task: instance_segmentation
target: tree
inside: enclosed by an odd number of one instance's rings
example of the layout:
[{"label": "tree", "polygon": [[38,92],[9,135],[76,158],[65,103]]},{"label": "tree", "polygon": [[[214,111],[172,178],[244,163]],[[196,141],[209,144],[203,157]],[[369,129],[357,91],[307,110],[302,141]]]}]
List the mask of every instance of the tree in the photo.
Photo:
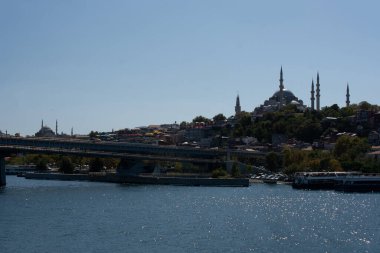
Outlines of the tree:
[{"label": "tree", "polygon": [[95,158],[94,158],[90,160],[89,169],[90,172],[98,172],[102,171],[104,167],[104,163],[103,159],[97,157]]},{"label": "tree", "polygon": [[196,116],[192,121],[193,123],[202,122],[207,124],[211,122],[211,120],[205,117],[200,115],[201,116]]},{"label": "tree", "polygon": [[221,113],[219,114],[218,114],[213,117],[213,121],[216,122],[225,121],[226,119],[226,117]]},{"label": "tree", "polygon": [[310,143],[312,143],[315,139],[319,139],[322,133],[322,128],[320,123],[318,122],[314,122],[311,120],[305,120],[298,128],[296,133],[296,137],[300,140]]},{"label": "tree", "polygon": [[65,156],[63,158],[62,156],[59,165],[59,167],[60,171],[66,174],[69,174],[73,173],[74,169],[74,166],[70,158]]},{"label": "tree", "polygon": [[182,163],[178,162],[175,162],[174,168],[175,172],[180,173],[184,172],[183,171],[183,167]]},{"label": "tree", "polygon": [[339,117],[341,116],[340,111],[339,105],[335,104],[329,107],[324,107],[322,110],[322,114],[326,117]]},{"label": "tree", "polygon": [[235,124],[233,131],[233,137],[242,137],[244,132],[243,133],[243,128],[240,123],[236,123],[238,124]]},{"label": "tree", "polygon": [[363,102],[359,103],[359,109],[362,110],[370,110],[372,107],[372,105],[366,101],[361,101]]},{"label": "tree", "polygon": [[104,162],[104,167],[105,165],[106,169],[110,170],[108,169],[115,169],[119,163],[119,159],[113,158],[104,158],[103,160]]},{"label": "tree", "polygon": [[343,117],[348,117],[354,115],[355,113],[353,106],[349,106],[351,107],[345,107],[341,108],[340,113],[342,116]]},{"label": "tree", "polygon": [[252,125],[252,118],[250,113],[246,112],[241,112],[239,116],[239,120],[238,121],[242,126],[245,130],[248,127]]},{"label": "tree", "polygon": [[281,160],[279,156],[275,153],[274,152],[270,152],[270,153],[266,155],[266,168],[271,171],[275,172],[279,170],[281,166]]},{"label": "tree", "polygon": [[272,123],[270,120],[266,120],[264,121],[260,121],[255,124],[254,123],[253,130],[254,136],[261,142],[270,142],[272,134]]},{"label": "tree", "polygon": [[366,140],[365,139],[361,139],[358,137],[342,136],[340,137],[339,137],[335,145],[334,150],[334,155],[339,158],[348,159],[352,161],[356,159],[358,157],[364,154],[369,150],[369,146]]},{"label": "tree", "polygon": [[39,155],[32,155],[31,160],[32,158],[32,164],[33,162],[36,166],[36,170],[39,171],[44,171],[48,170],[48,168],[47,164],[50,162],[51,158],[47,155],[43,155],[37,154]]},{"label": "tree", "polygon": [[47,163],[48,163],[46,159],[41,158],[36,164],[36,170],[39,171],[46,171],[48,170]]},{"label": "tree", "polygon": [[180,129],[182,130],[187,128],[188,123],[186,121],[182,121],[180,124]]},{"label": "tree", "polygon": [[240,170],[237,165],[238,164],[234,163],[231,170],[231,176],[237,178],[241,176]]},{"label": "tree", "polygon": [[218,168],[212,171],[212,178],[216,178],[225,177],[228,175],[225,169],[223,168]]},{"label": "tree", "polygon": [[92,138],[96,138],[98,136],[98,132],[94,131],[96,132],[92,131],[89,133],[89,137]]}]

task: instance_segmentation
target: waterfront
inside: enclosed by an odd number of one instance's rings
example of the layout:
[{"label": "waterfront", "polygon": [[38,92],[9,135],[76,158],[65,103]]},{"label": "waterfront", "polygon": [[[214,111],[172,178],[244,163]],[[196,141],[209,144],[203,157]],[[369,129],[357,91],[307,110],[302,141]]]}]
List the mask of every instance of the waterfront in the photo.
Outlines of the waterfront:
[{"label": "waterfront", "polygon": [[7,176],[7,187],[0,190],[0,252],[189,252],[380,252],[380,194],[349,194],[332,191],[310,191],[294,190],[288,185],[277,185],[255,184],[248,188],[152,186],[137,186],[87,182],[31,180]]}]

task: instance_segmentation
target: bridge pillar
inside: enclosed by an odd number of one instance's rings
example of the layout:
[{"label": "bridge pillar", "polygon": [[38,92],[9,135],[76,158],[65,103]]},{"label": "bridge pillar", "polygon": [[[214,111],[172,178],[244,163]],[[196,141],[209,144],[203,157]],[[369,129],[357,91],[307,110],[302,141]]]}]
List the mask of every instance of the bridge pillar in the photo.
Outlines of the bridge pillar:
[{"label": "bridge pillar", "polygon": [[119,175],[130,176],[137,175],[143,172],[144,172],[144,163],[142,160],[128,159],[122,158],[117,168],[117,172]]},{"label": "bridge pillar", "polygon": [[236,163],[232,160],[227,160],[226,163],[226,169],[228,173],[231,173],[232,171],[233,164]]},{"label": "bridge pillar", "polygon": [[0,187],[6,185],[6,180],[5,165],[5,161],[4,157],[0,156]]}]

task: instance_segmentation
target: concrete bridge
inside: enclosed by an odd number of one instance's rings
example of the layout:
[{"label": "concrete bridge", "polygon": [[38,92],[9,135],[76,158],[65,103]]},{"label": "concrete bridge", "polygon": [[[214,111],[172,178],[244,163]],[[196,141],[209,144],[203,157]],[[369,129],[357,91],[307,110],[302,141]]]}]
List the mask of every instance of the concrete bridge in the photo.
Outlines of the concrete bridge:
[{"label": "concrete bridge", "polygon": [[231,151],[216,149],[207,149],[184,147],[150,145],[146,144],[93,141],[84,141],[72,139],[44,138],[40,138],[0,137],[0,185],[5,185],[5,164],[4,157],[19,153],[34,153],[53,154],[72,155],[89,157],[120,158],[126,160],[138,161],[147,160],[161,161],[188,162],[206,165],[215,164],[221,164],[229,160],[231,155],[238,157],[254,157],[266,155],[260,152],[236,151]]}]

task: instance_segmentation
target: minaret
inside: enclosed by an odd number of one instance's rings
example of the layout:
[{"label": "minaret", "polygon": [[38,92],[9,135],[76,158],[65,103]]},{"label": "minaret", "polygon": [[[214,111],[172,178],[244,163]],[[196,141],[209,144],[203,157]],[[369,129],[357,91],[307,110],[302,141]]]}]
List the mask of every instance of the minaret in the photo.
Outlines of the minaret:
[{"label": "minaret", "polygon": [[55,133],[56,137],[58,134],[58,122],[56,119],[56,124]]},{"label": "minaret", "polygon": [[350,105],[350,96],[349,85],[347,82],[346,97],[346,107],[349,107]]},{"label": "minaret", "polygon": [[41,128],[42,129],[44,125],[43,121],[42,119]]},{"label": "minaret", "polygon": [[319,76],[319,72],[317,72],[317,76],[316,91],[316,110],[319,111],[320,111],[320,87]]},{"label": "minaret", "polygon": [[71,129],[71,136],[73,136],[73,126]]},{"label": "minaret", "polygon": [[315,108],[315,95],[314,86],[314,82],[312,78],[311,93],[311,108],[314,112]]},{"label": "minaret", "polygon": [[235,112],[235,116],[237,116],[241,113],[241,109],[239,95],[237,95],[236,101]]},{"label": "minaret", "polygon": [[280,76],[280,80],[279,78],[280,84],[279,86],[280,90],[280,109],[283,105],[283,93],[284,89],[283,80],[284,82],[283,78],[283,74],[282,67],[281,65]]}]

